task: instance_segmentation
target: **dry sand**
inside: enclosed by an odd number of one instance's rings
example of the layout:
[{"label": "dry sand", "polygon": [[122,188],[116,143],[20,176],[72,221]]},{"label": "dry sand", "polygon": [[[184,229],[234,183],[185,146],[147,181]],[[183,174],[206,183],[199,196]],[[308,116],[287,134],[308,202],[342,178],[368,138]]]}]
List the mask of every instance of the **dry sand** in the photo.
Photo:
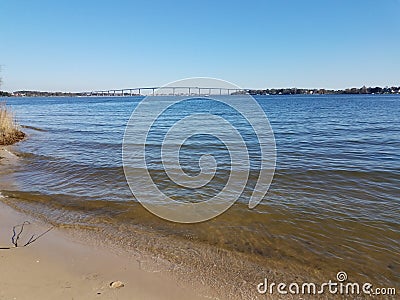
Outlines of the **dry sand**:
[{"label": "dry sand", "polygon": [[[26,216],[19,213],[4,204],[0,203],[0,247],[13,247],[9,249],[0,249],[0,300],[10,300],[15,299],[22,300],[43,299],[56,300],[69,299],[199,299],[205,299],[196,295],[190,290],[162,274],[155,274],[140,270],[137,261],[114,253],[105,249],[95,249],[73,240],[66,234],[57,230],[53,230],[32,244],[26,247],[14,248],[11,243],[12,227],[27,220],[31,221],[32,225],[27,226],[25,231],[24,240],[32,233],[42,233],[49,227],[39,223]],[[116,289],[109,288],[110,283],[117,280],[122,281],[126,286]]]}]

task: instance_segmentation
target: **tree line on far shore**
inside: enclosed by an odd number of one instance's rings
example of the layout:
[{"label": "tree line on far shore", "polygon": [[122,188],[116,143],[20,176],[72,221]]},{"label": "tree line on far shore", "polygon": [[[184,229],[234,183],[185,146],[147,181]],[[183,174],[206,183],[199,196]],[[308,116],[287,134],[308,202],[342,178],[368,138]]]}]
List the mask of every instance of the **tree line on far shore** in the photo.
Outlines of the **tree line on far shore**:
[{"label": "tree line on far shore", "polygon": [[253,95],[285,95],[308,94],[321,94],[319,95],[326,94],[400,94],[400,87],[368,87],[364,86],[360,88],[350,88],[342,90],[322,89],[307,89],[291,88],[273,89],[255,90],[251,90],[241,91],[236,94],[242,94],[247,93]]},{"label": "tree line on far shore", "polygon": [[86,95],[86,93],[82,93],[64,92],[54,92],[34,91],[16,91],[11,93],[9,92],[0,91],[0,96],[7,97],[62,97],[60,96],[68,97],[81,96]]}]

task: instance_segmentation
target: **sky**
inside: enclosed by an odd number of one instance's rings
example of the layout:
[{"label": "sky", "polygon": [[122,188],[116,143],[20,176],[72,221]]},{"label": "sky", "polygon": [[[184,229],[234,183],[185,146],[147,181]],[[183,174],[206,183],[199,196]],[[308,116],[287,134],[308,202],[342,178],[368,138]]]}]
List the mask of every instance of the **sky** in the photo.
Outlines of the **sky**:
[{"label": "sky", "polygon": [[0,59],[2,83],[1,90],[85,91],[155,86],[160,86],[176,80],[191,77],[213,77],[229,81],[243,88],[274,88],[287,87],[310,88],[340,88],[368,86],[400,86],[400,0],[328,0],[304,0],[300,1],[276,0],[253,1],[217,0],[187,1],[79,0],[60,1],[50,0],[0,0]]}]

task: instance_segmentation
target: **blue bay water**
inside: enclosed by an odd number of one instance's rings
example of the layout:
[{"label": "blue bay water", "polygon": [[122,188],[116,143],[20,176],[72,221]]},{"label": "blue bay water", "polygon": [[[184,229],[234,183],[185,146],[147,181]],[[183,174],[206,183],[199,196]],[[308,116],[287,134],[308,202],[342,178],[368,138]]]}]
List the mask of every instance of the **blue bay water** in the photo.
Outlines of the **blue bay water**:
[{"label": "blue bay water", "polygon": [[[148,213],[136,203],[126,182],[122,168],[121,150],[125,127],[131,114],[142,97],[58,98],[7,98],[7,104],[11,105],[28,138],[13,148],[21,158],[12,175],[13,185],[0,192],[15,200],[15,206],[60,224],[80,224],[84,226],[119,226],[132,224],[183,238],[190,233],[191,238],[211,247],[219,247],[257,258],[257,264],[267,264],[271,260],[281,260],[310,267],[334,274],[339,270],[351,271],[353,276],[385,283],[399,284],[400,272],[400,117],[400,96],[386,95],[342,95],[300,96],[259,96],[255,97],[268,116],[276,139],[277,153],[276,173],[270,189],[263,202],[253,210],[249,210],[243,201],[233,206],[229,211],[207,223],[189,227],[170,224]],[[187,154],[182,156],[188,166],[198,166],[196,159],[205,149],[224,161],[225,148],[209,137],[199,137],[185,144]],[[225,183],[224,178],[228,171],[221,163],[222,169],[214,185],[201,193],[189,195],[170,186],[155,160],[153,177],[165,190],[182,197],[208,197]],[[197,107],[185,107],[185,113],[196,112]],[[179,110],[172,114],[177,118],[183,114]],[[169,124],[160,122],[160,128]],[[209,111],[216,109],[211,104]]]}]

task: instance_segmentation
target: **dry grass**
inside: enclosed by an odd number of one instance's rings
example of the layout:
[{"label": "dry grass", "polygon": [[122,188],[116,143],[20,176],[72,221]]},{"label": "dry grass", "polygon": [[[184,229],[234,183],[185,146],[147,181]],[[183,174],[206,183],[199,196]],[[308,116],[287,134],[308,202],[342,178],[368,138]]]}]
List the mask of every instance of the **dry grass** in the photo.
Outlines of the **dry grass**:
[{"label": "dry grass", "polygon": [[12,111],[8,109],[5,103],[0,103],[0,145],[10,145],[15,143],[21,140],[25,137],[25,134],[21,131],[19,126],[15,120],[14,115]]}]

